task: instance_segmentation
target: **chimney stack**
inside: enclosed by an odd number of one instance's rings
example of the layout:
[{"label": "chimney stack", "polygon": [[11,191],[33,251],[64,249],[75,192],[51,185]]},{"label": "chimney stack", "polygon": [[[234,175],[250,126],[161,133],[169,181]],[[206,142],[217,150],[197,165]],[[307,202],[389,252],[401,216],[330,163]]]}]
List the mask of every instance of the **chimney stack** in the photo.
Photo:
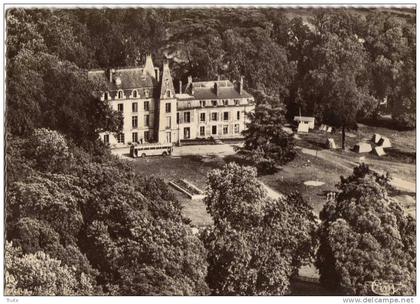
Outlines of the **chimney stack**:
[{"label": "chimney stack", "polygon": [[191,84],[192,82],[192,76],[188,76],[188,84]]},{"label": "chimney stack", "polygon": [[239,90],[239,94],[242,94],[243,88],[243,76],[240,77]]},{"label": "chimney stack", "polygon": [[109,73],[108,78],[109,76],[109,82],[112,82],[113,80],[113,74],[115,73],[115,69],[109,69]]},{"label": "chimney stack", "polygon": [[216,96],[218,96],[219,92],[219,87],[218,82],[215,82],[214,84],[214,88]]},{"label": "chimney stack", "polygon": [[160,80],[160,73],[159,68],[154,68],[155,72],[155,76],[157,81],[159,82]]},{"label": "chimney stack", "polygon": [[180,79],[179,84],[179,93],[182,94],[182,82]]},{"label": "chimney stack", "polygon": [[217,77],[217,81],[220,81],[220,75],[218,73]]}]

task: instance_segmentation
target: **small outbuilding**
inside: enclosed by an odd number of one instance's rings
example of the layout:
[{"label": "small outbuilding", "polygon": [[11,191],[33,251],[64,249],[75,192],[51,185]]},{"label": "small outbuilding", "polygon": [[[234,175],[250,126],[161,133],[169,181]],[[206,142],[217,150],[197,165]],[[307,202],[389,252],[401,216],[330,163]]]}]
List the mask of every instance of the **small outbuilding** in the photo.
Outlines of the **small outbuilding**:
[{"label": "small outbuilding", "polygon": [[314,129],[315,127],[315,119],[314,117],[296,116],[294,117],[294,121],[298,122],[299,124],[303,123],[308,124],[308,129]]},{"label": "small outbuilding", "polygon": [[353,149],[356,153],[367,153],[372,151],[372,148],[370,144],[369,143],[361,142],[357,144],[356,144]]},{"label": "small outbuilding", "polygon": [[302,122],[300,122],[298,126],[298,128],[297,132],[300,133],[308,133],[309,131],[309,124]]}]

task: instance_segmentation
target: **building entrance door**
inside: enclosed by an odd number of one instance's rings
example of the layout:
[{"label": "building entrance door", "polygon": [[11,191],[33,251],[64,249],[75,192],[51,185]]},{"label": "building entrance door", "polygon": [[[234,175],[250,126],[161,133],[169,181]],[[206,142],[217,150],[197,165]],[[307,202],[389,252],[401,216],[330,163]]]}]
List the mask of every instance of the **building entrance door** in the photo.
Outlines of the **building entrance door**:
[{"label": "building entrance door", "polygon": [[187,127],[185,128],[184,129],[184,139],[189,139],[190,137],[190,129],[191,128]]}]

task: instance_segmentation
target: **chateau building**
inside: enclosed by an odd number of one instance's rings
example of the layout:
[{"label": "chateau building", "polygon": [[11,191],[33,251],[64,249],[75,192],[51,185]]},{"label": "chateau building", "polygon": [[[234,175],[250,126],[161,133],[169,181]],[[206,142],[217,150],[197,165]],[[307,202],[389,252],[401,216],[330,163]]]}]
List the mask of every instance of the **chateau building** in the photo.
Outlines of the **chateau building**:
[{"label": "chateau building", "polygon": [[101,96],[102,100],[108,100],[113,109],[122,112],[124,119],[123,129],[120,134],[106,133],[100,134],[102,140],[114,147],[122,147],[134,143],[158,142],[163,143],[173,143],[184,140],[213,137],[218,138],[236,138],[241,137],[241,131],[245,128],[247,120],[247,113],[254,110],[254,98],[243,89],[243,79],[235,84],[228,80],[220,80],[200,82],[193,82],[192,77],[188,77],[188,83],[183,86],[180,81],[178,93],[176,94],[168,63],[163,64],[162,74],[158,68],[154,67],[150,54],[146,59],[144,67],[136,67],[102,70],[92,70],[88,72],[89,79],[104,80],[108,89]]}]

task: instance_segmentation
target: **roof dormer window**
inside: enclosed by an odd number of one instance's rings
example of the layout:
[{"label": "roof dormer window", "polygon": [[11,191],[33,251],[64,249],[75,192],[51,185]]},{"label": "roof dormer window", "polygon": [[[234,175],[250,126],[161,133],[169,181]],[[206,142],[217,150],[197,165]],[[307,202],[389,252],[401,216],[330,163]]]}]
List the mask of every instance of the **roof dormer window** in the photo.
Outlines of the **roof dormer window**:
[{"label": "roof dormer window", "polygon": [[138,98],[138,94],[137,90],[133,90],[132,93],[132,97],[134,98]]},{"label": "roof dormer window", "polygon": [[108,92],[104,92],[103,97],[104,100],[108,100],[109,98],[109,93]]},{"label": "roof dormer window", "polygon": [[117,94],[117,98],[120,99],[124,98],[123,97],[123,91],[121,90],[119,90]]},{"label": "roof dormer window", "polygon": [[171,92],[172,91],[168,90],[166,92],[166,97],[170,98],[171,96]]},{"label": "roof dormer window", "polygon": [[150,90],[146,89],[144,91],[145,98],[148,98],[149,96],[149,91]]}]

